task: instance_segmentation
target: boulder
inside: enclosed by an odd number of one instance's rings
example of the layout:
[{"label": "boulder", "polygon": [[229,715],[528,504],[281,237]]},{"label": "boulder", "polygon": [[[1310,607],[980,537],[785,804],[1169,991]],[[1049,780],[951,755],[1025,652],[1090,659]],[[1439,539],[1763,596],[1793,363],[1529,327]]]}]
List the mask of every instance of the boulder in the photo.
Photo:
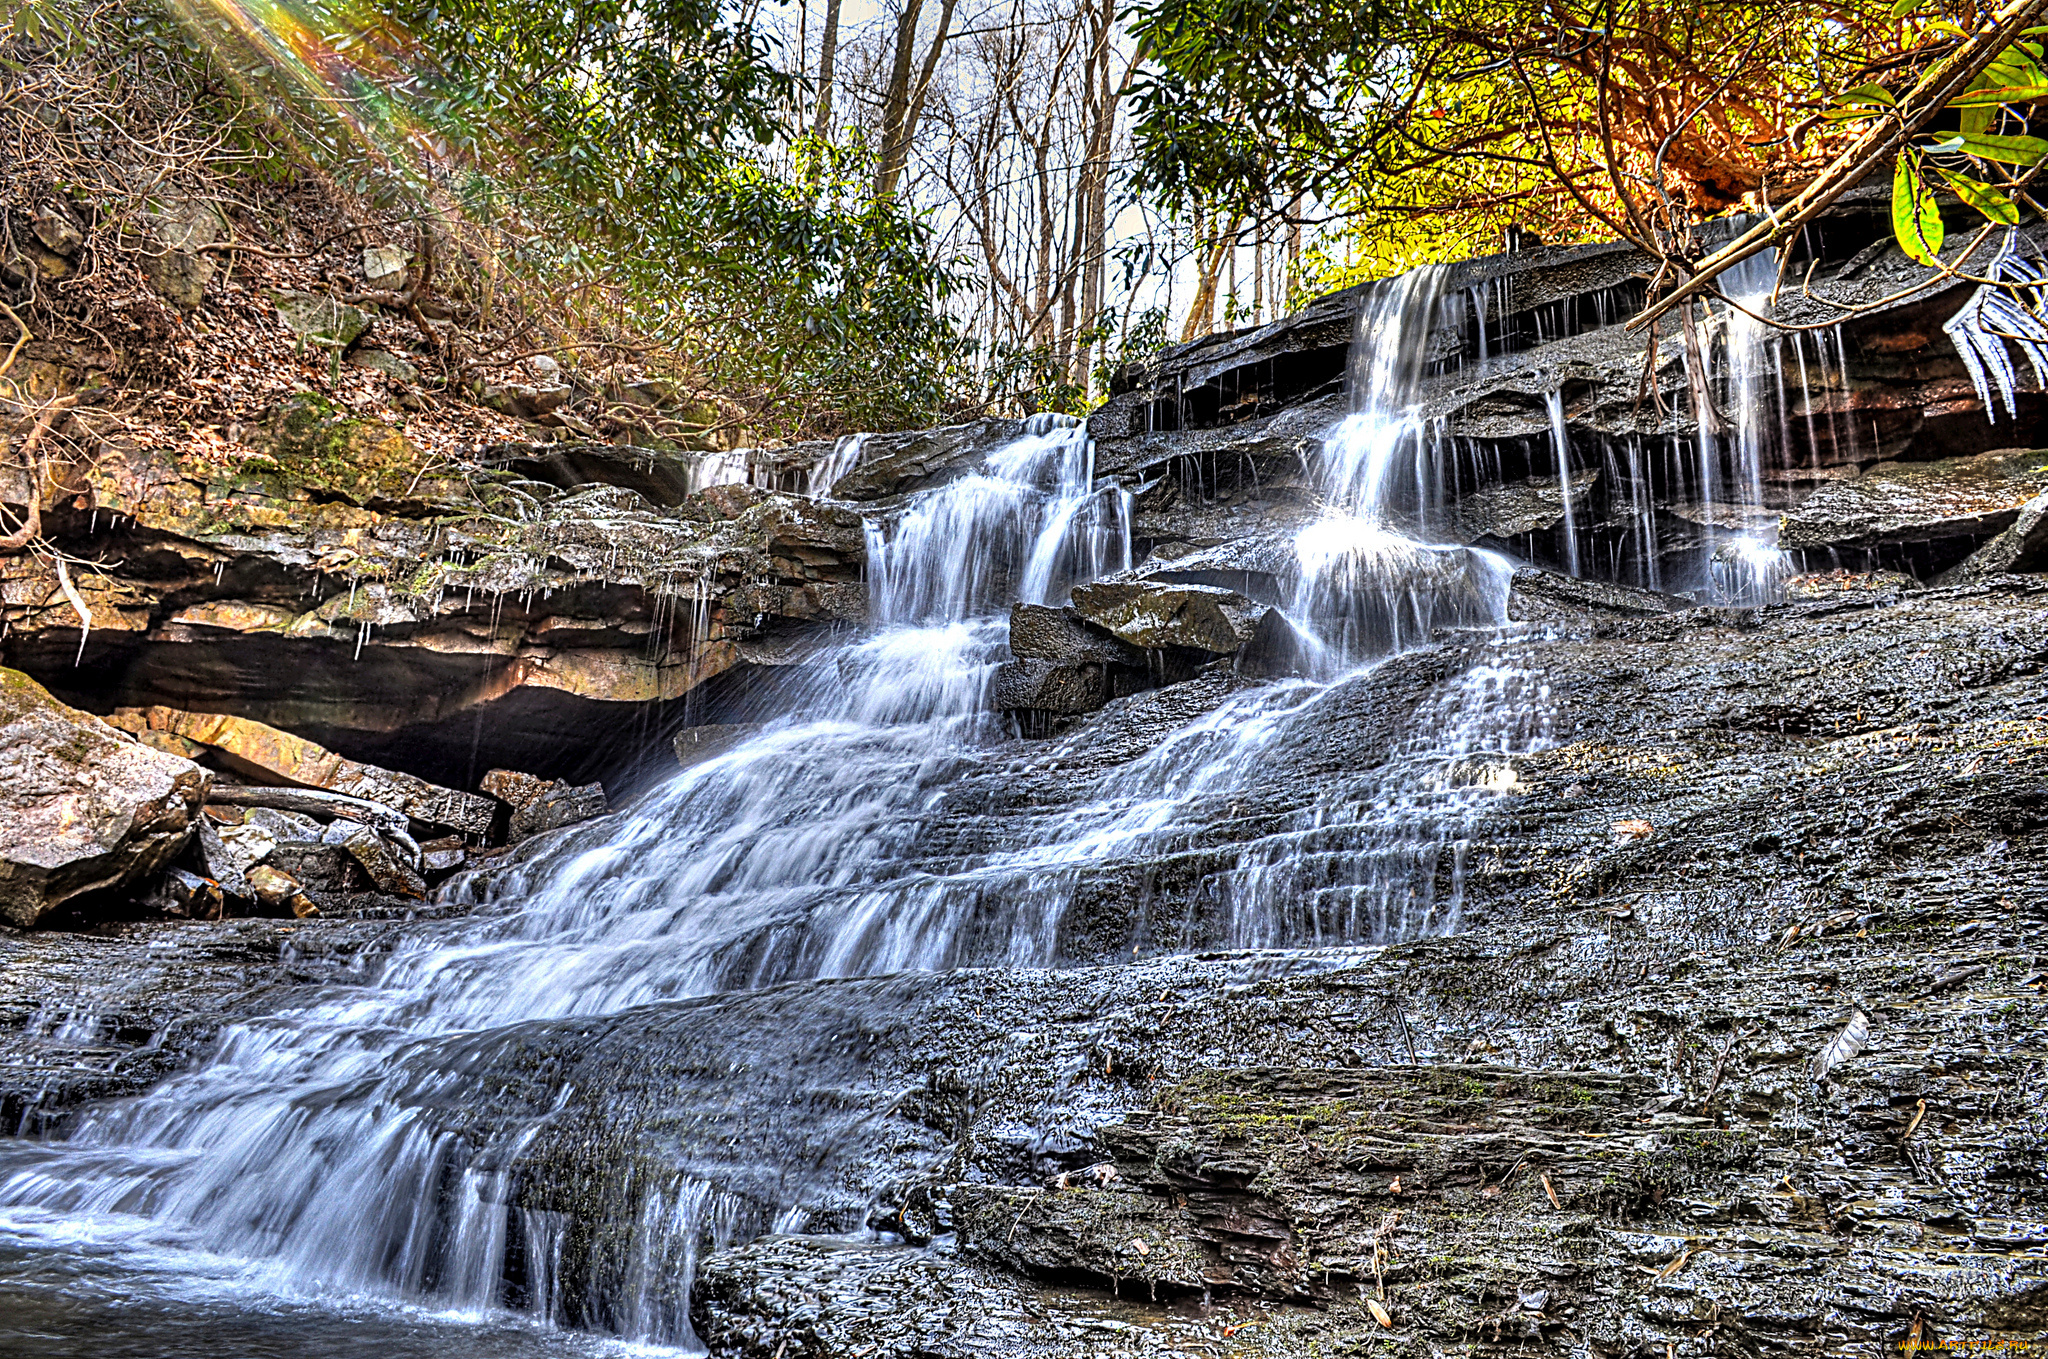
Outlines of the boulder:
[{"label": "boulder", "polygon": [[596,783],[580,786],[558,783],[531,804],[513,813],[510,824],[509,839],[515,842],[549,831],[608,814],[610,810],[602,785]]},{"label": "boulder", "polygon": [[143,272],[155,289],[172,304],[187,311],[200,305],[206,287],[217,267],[211,258],[199,252],[217,238],[225,224],[211,204],[187,200],[167,200],[156,205],[148,215],[155,240],[142,259]]},{"label": "boulder", "polygon": [[511,808],[508,841],[513,844],[537,834],[607,814],[610,809],[601,783],[576,787],[563,782],[546,780],[520,771],[499,769],[488,772],[479,787]]},{"label": "boulder", "polygon": [[1084,623],[1075,609],[1018,603],[1011,608],[1009,643],[1012,654],[1019,659],[1035,658],[1069,666],[1083,664],[1145,666],[1148,658],[1143,650]]},{"label": "boulder", "polygon": [[1105,581],[1075,588],[1072,603],[1080,618],[1139,648],[1185,647],[1223,655],[1233,653],[1248,640],[1263,609],[1238,592],[1211,586],[1163,584],[1146,581]]},{"label": "boulder", "polygon": [[277,845],[265,859],[265,866],[276,869],[298,881],[305,892],[324,912],[339,906],[341,898],[359,889],[362,875],[353,858],[343,846],[330,844],[289,843]]},{"label": "boulder", "polygon": [[247,857],[244,846],[239,843],[232,845],[224,838],[221,827],[209,816],[201,816],[198,821],[196,838],[198,862],[203,872],[230,898],[248,899],[251,895],[245,874],[254,861]]},{"label": "boulder", "polygon": [[999,665],[992,679],[989,698],[990,706],[1003,711],[1031,710],[1070,715],[1097,711],[1107,700],[1104,667],[1099,664],[1064,665],[1045,658],[1031,657]]},{"label": "boulder", "polygon": [[419,874],[372,828],[363,825],[342,841],[342,846],[364,870],[379,891],[394,896],[421,899],[425,896],[426,884]]},{"label": "boulder", "polygon": [[383,373],[395,381],[410,385],[419,383],[421,376],[419,368],[402,356],[384,350],[364,348],[353,352],[347,359],[351,365]]},{"label": "boulder", "polygon": [[1827,485],[1783,517],[1778,543],[1782,549],[1853,548],[1995,535],[2013,526],[2030,500],[2048,491],[2048,451],[2010,449],[1928,462],[1882,461],[1852,480]]},{"label": "boulder", "polygon": [[837,480],[831,489],[835,499],[857,501],[885,499],[937,486],[980,468],[987,454],[1023,436],[1026,422],[1003,418],[987,418],[969,423],[910,432],[869,436],[864,445],[860,465]]},{"label": "boulder", "polygon": [[218,714],[191,713],[165,707],[117,709],[111,721],[130,730],[166,732],[214,749],[231,766],[260,780],[332,792],[393,808],[420,822],[477,835],[489,834],[496,810],[489,798],[440,787],[415,776],[353,761],[289,733],[252,720]]},{"label": "boulder", "polygon": [[84,243],[85,233],[83,225],[74,211],[66,203],[53,199],[44,203],[38,210],[32,224],[33,235],[50,251],[67,258],[76,256]]},{"label": "boulder", "polygon": [[302,885],[297,879],[275,867],[259,864],[249,871],[247,880],[255,901],[270,913],[287,911],[296,918],[305,918],[319,914],[317,906],[305,895]]},{"label": "boulder", "polygon": [[1311,647],[1278,608],[1268,610],[1261,616],[1237,654],[1233,669],[1241,676],[1260,679],[1280,678],[1308,674],[1311,663]]},{"label": "boulder", "polygon": [[375,318],[366,310],[343,303],[327,295],[295,291],[278,291],[272,295],[280,320],[304,343],[324,348],[345,349],[369,331]]},{"label": "boulder", "polygon": [[140,745],[98,718],[66,707],[24,674],[0,668],[0,920],[25,928],[41,924],[66,904],[87,894],[121,888],[164,867],[189,841],[212,776],[190,761]]},{"label": "boulder", "polygon": [[370,287],[396,291],[404,286],[412,254],[402,248],[390,245],[380,245],[366,248],[361,252],[360,261],[361,272]]},{"label": "boulder", "polygon": [[1681,611],[1693,607],[1687,599],[1620,584],[1571,576],[1534,567],[1517,568],[1511,580],[1508,601],[1508,617],[1515,622],[1543,622],[1590,613],[1651,616]]},{"label": "boulder", "polygon": [[2028,500],[2020,510],[2012,525],[1979,549],[1963,562],[1938,578],[1936,584],[1961,584],[2008,572],[2048,572],[2048,492]]},{"label": "boulder", "polygon": [[1300,570],[1293,533],[1258,533],[1214,546],[1167,556],[1161,552],[1137,571],[1139,578],[1167,583],[1204,585],[1236,591],[1261,604],[1282,604],[1286,599]]}]

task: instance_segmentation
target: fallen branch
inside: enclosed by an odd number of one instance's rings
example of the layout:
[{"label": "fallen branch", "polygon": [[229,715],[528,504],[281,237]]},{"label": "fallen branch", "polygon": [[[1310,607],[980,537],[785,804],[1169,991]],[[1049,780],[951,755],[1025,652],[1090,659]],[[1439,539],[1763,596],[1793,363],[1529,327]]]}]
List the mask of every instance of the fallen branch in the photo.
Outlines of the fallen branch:
[{"label": "fallen branch", "polygon": [[406,851],[416,869],[423,861],[423,852],[408,832],[409,820],[406,814],[381,803],[319,790],[278,787],[215,784],[207,793],[207,804],[260,807],[358,821],[390,837]]},{"label": "fallen branch", "polygon": [[1820,177],[1784,206],[1690,269],[1688,278],[1626,323],[1628,331],[1641,330],[1703,290],[1712,279],[1736,264],[1791,238],[1842,194],[1859,185],[1959,96],[2023,31],[2048,17],[2048,0],[2018,0],[2005,10],[1996,27],[1975,35],[1933,66],[1895,106],[1893,119],[1867,131],[1833,161]]},{"label": "fallen branch", "polygon": [[19,529],[0,538],[0,552],[17,552],[41,535],[41,506],[44,479],[43,464],[37,453],[38,446],[58,415],[76,404],[79,394],[73,393],[44,404],[38,411],[35,423],[20,450],[31,480],[24,521]]}]

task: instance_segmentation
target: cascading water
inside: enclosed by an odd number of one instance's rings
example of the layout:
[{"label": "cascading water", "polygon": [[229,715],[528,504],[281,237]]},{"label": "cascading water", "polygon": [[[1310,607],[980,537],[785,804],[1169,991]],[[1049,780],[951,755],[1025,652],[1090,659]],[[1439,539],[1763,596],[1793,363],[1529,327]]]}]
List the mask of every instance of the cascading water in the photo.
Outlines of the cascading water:
[{"label": "cascading water", "polygon": [[1434,322],[1444,298],[1442,267],[1424,267],[1389,282],[1361,314],[1350,374],[1354,405],[1326,445],[1327,513],[1297,536],[1298,582],[1287,613],[1321,648],[1325,670],[1418,645],[1443,627],[1489,627],[1505,624],[1509,563],[1498,555],[1464,547],[1432,545],[1424,536],[1426,525],[1442,521],[1454,494],[1446,444],[1426,427],[1414,403]]},{"label": "cascading water", "polygon": [[[274,1284],[420,1296],[476,1311],[516,1304],[547,1318],[563,1314],[557,1259],[565,1221],[508,1202],[520,1155],[551,1116],[544,1108],[475,1146],[436,1112],[480,1096],[473,1082],[529,1021],[611,1015],[636,1005],[799,980],[979,964],[1043,966],[1060,962],[1062,919],[1083,886],[1116,865],[1162,862],[1202,842],[1301,735],[1304,715],[1351,698],[1348,685],[1295,680],[1243,689],[1140,756],[1084,780],[1062,806],[1016,810],[998,827],[959,800],[1025,767],[983,701],[1013,601],[1060,603],[1073,585],[1130,567],[1130,494],[1096,479],[1087,432],[1072,420],[1040,419],[980,467],[869,522],[871,633],[812,657],[783,695],[789,712],[737,749],[686,770],[630,814],[566,831],[509,870],[468,885],[481,910],[467,922],[416,927],[371,987],[227,1032],[211,1062],[134,1100],[89,1110],[65,1144],[0,1150],[0,1207],[10,1225],[118,1218],[179,1247],[257,1260]],[[1194,941],[1254,948],[1369,943],[1456,927],[1466,818],[1513,781],[1505,757],[1542,739],[1543,689],[1511,661],[1511,646],[1427,689],[1399,738],[1356,777],[1273,793],[1271,821],[1207,882],[1214,926]],[[1386,288],[1360,329],[1354,410],[1325,449],[1329,514],[1297,539],[1298,583],[1286,611],[1317,651],[1322,679],[1423,644],[1444,627],[1491,631],[1504,624],[1509,564],[1491,553],[1428,543],[1419,528],[1450,496],[1437,441],[1426,438],[1411,401],[1441,289],[1426,270]],[[601,1293],[573,1309],[637,1338],[690,1345],[687,1299],[697,1252],[805,1220],[806,1177],[786,1176],[774,1203],[741,1196],[681,1168],[620,1188],[637,1206],[613,1225],[618,1263]],[[934,843],[924,833],[950,815],[956,828]]]}]

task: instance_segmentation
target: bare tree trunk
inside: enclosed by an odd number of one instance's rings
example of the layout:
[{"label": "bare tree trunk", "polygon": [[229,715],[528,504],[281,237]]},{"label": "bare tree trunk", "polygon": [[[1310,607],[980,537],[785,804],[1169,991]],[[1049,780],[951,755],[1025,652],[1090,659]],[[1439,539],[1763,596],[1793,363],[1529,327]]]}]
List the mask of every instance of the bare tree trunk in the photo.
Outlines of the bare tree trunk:
[{"label": "bare tree trunk", "polygon": [[922,64],[915,88],[910,81],[923,0],[907,0],[899,18],[889,84],[884,96],[880,159],[877,170],[875,192],[877,199],[894,195],[908,160],[910,146],[929,88],[945,45],[956,0],[943,0],[936,32]]},{"label": "bare tree trunk", "polygon": [[1225,259],[1238,223],[1233,219],[1227,229],[1219,231],[1205,241],[1196,258],[1197,272],[1196,289],[1180,339],[1185,343],[1215,330],[1214,316],[1219,283]]},{"label": "bare tree trunk", "polygon": [[835,60],[842,0],[826,0],[818,81],[818,101],[814,131],[819,138],[826,138],[831,133],[831,113]]},{"label": "bare tree trunk", "polygon": [[[1107,182],[1118,98],[1111,90],[1112,42],[1116,0],[1107,0],[1093,13],[1088,112],[1091,116],[1087,157],[1079,193],[1084,228],[1077,233],[1077,249],[1081,252],[1082,274],[1081,330],[1096,330],[1103,311],[1108,231],[1107,214]],[[1092,389],[1091,345],[1083,344],[1077,352],[1074,379],[1087,395]]]},{"label": "bare tree trunk", "polygon": [[1264,233],[1262,229],[1254,239],[1253,282],[1253,296],[1251,321],[1254,326],[1263,325],[1266,296],[1266,259]]}]

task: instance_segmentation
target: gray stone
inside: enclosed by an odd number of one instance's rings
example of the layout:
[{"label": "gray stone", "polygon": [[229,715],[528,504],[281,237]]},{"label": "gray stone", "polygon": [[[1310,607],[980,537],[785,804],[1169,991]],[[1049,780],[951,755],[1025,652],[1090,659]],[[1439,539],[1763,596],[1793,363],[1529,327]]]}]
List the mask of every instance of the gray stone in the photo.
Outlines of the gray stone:
[{"label": "gray stone", "polygon": [[76,272],[76,266],[70,258],[45,248],[38,242],[32,241],[27,244],[27,254],[34,263],[37,271],[43,279],[54,282],[72,277]]},{"label": "gray stone", "polygon": [[360,254],[360,267],[366,282],[373,288],[396,291],[404,286],[411,259],[411,253],[397,246],[383,245],[365,248]]},{"label": "gray stone", "polygon": [[211,204],[186,200],[167,200],[157,204],[148,216],[154,241],[144,255],[141,267],[154,288],[175,306],[188,310],[199,305],[216,267],[211,258],[199,252],[217,238],[226,225]]},{"label": "gray stone", "polygon": [[605,815],[610,810],[602,785],[594,784],[576,787],[558,782],[526,805],[514,811],[510,821],[509,840],[515,842],[549,831]]},{"label": "gray stone", "polygon": [[196,825],[197,858],[200,868],[229,898],[248,899],[250,892],[245,876],[246,869],[254,864],[247,857],[241,845],[230,846],[221,833],[222,829],[210,816],[199,816]]},{"label": "gray stone", "polygon": [[420,370],[408,360],[396,354],[378,349],[360,348],[349,354],[348,361],[351,365],[380,372],[397,381],[409,385],[417,384],[420,380]]},{"label": "gray stone", "polygon": [[325,831],[320,822],[313,817],[304,813],[265,807],[250,807],[244,814],[244,824],[260,826],[279,844],[319,844]]},{"label": "gray stone", "polygon": [[1655,616],[1689,609],[1693,605],[1686,599],[1616,583],[1571,576],[1534,567],[1517,568],[1510,582],[1508,617],[1514,622],[1546,622],[1569,616],[1603,613],[1644,616]]},{"label": "gray stone", "polygon": [[1980,548],[1962,563],[1937,578],[1936,583],[1942,585],[1961,584],[2008,572],[2048,572],[2048,492],[2031,499],[2022,506],[2011,526]]},{"label": "gray stone", "polygon": [[1104,669],[1100,664],[1062,665],[1051,660],[1033,657],[1006,663],[997,668],[989,690],[989,706],[1006,711],[1028,710],[1068,715],[1092,712],[1104,707],[1107,697]]},{"label": "gray stone", "polygon": [[76,255],[83,246],[85,235],[83,226],[69,206],[52,199],[38,209],[32,225],[33,234],[46,247],[57,254],[68,258]]},{"label": "gray stone", "polygon": [[1145,651],[1102,631],[1088,627],[1074,608],[1017,603],[1011,608],[1009,647],[1015,658],[1038,658],[1064,665],[1090,664],[1101,665],[1115,664],[1142,667],[1148,663]]},{"label": "gray stone", "polygon": [[1250,636],[1262,608],[1237,592],[1210,586],[1161,584],[1145,581],[1103,581],[1074,589],[1073,606],[1081,618],[1140,648],[1185,647],[1221,654],[1234,653]]},{"label": "gray stone", "polygon": [[2048,491],[2048,451],[2010,449],[1930,462],[1881,462],[1856,479],[1825,486],[1783,517],[1778,546],[1788,550],[1860,547],[1995,535],[2014,525],[2030,500]]},{"label": "gray stone", "polygon": [[869,435],[860,466],[838,479],[831,492],[837,500],[870,501],[887,499],[940,485],[976,469],[988,453],[1021,437],[1025,423],[1013,419],[989,418],[966,424],[902,433]]},{"label": "gray stone", "polygon": [[289,843],[277,845],[265,859],[265,864],[297,880],[310,898],[326,912],[342,905],[342,899],[358,885],[359,873],[352,856],[340,845]]},{"label": "gray stone", "polygon": [[1292,532],[1264,531],[1214,546],[1159,555],[1136,570],[1140,578],[1168,583],[1204,585],[1235,591],[1261,604],[1279,604],[1285,601],[1299,573],[1299,562]]},{"label": "gray stone", "polygon": [[154,287],[167,301],[184,310],[196,308],[203,301],[206,286],[217,269],[211,258],[181,251],[170,251],[159,255],[145,257],[143,264],[144,273]]},{"label": "gray stone", "polygon": [[366,872],[379,891],[394,896],[418,899],[425,897],[426,884],[410,864],[378,833],[366,825],[347,838],[341,846]]},{"label": "gray stone", "polygon": [[1235,673],[1250,678],[1269,679],[1308,674],[1311,659],[1309,643],[1298,633],[1279,608],[1271,608],[1261,616],[1237,654],[1234,664]]},{"label": "gray stone", "polygon": [[273,294],[273,300],[281,320],[302,342],[324,348],[345,349],[372,329],[374,319],[370,311],[343,303],[328,295],[294,291],[279,291]]},{"label": "gray stone", "polygon": [[[1483,537],[1506,539],[1555,528],[1567,518],[1567,493],[1560,478],[1553,475],[1500,484],[1476,492],[1458,501],[1452,512],[1453,540],[1468,545]],[[1598,468],[1576,469],[1569,476],[1569,508],[1582,515],[1590,509],[1601,473]]]},{"label": "gray stone", "polygon": [[187,760],[134,742],[98,718],[65,706],[23,673],[0,668],[0,920],[23,928],[38,925],[73,901],[127,886],[162,869],[188,842],[212,777],[207,771]]}]

